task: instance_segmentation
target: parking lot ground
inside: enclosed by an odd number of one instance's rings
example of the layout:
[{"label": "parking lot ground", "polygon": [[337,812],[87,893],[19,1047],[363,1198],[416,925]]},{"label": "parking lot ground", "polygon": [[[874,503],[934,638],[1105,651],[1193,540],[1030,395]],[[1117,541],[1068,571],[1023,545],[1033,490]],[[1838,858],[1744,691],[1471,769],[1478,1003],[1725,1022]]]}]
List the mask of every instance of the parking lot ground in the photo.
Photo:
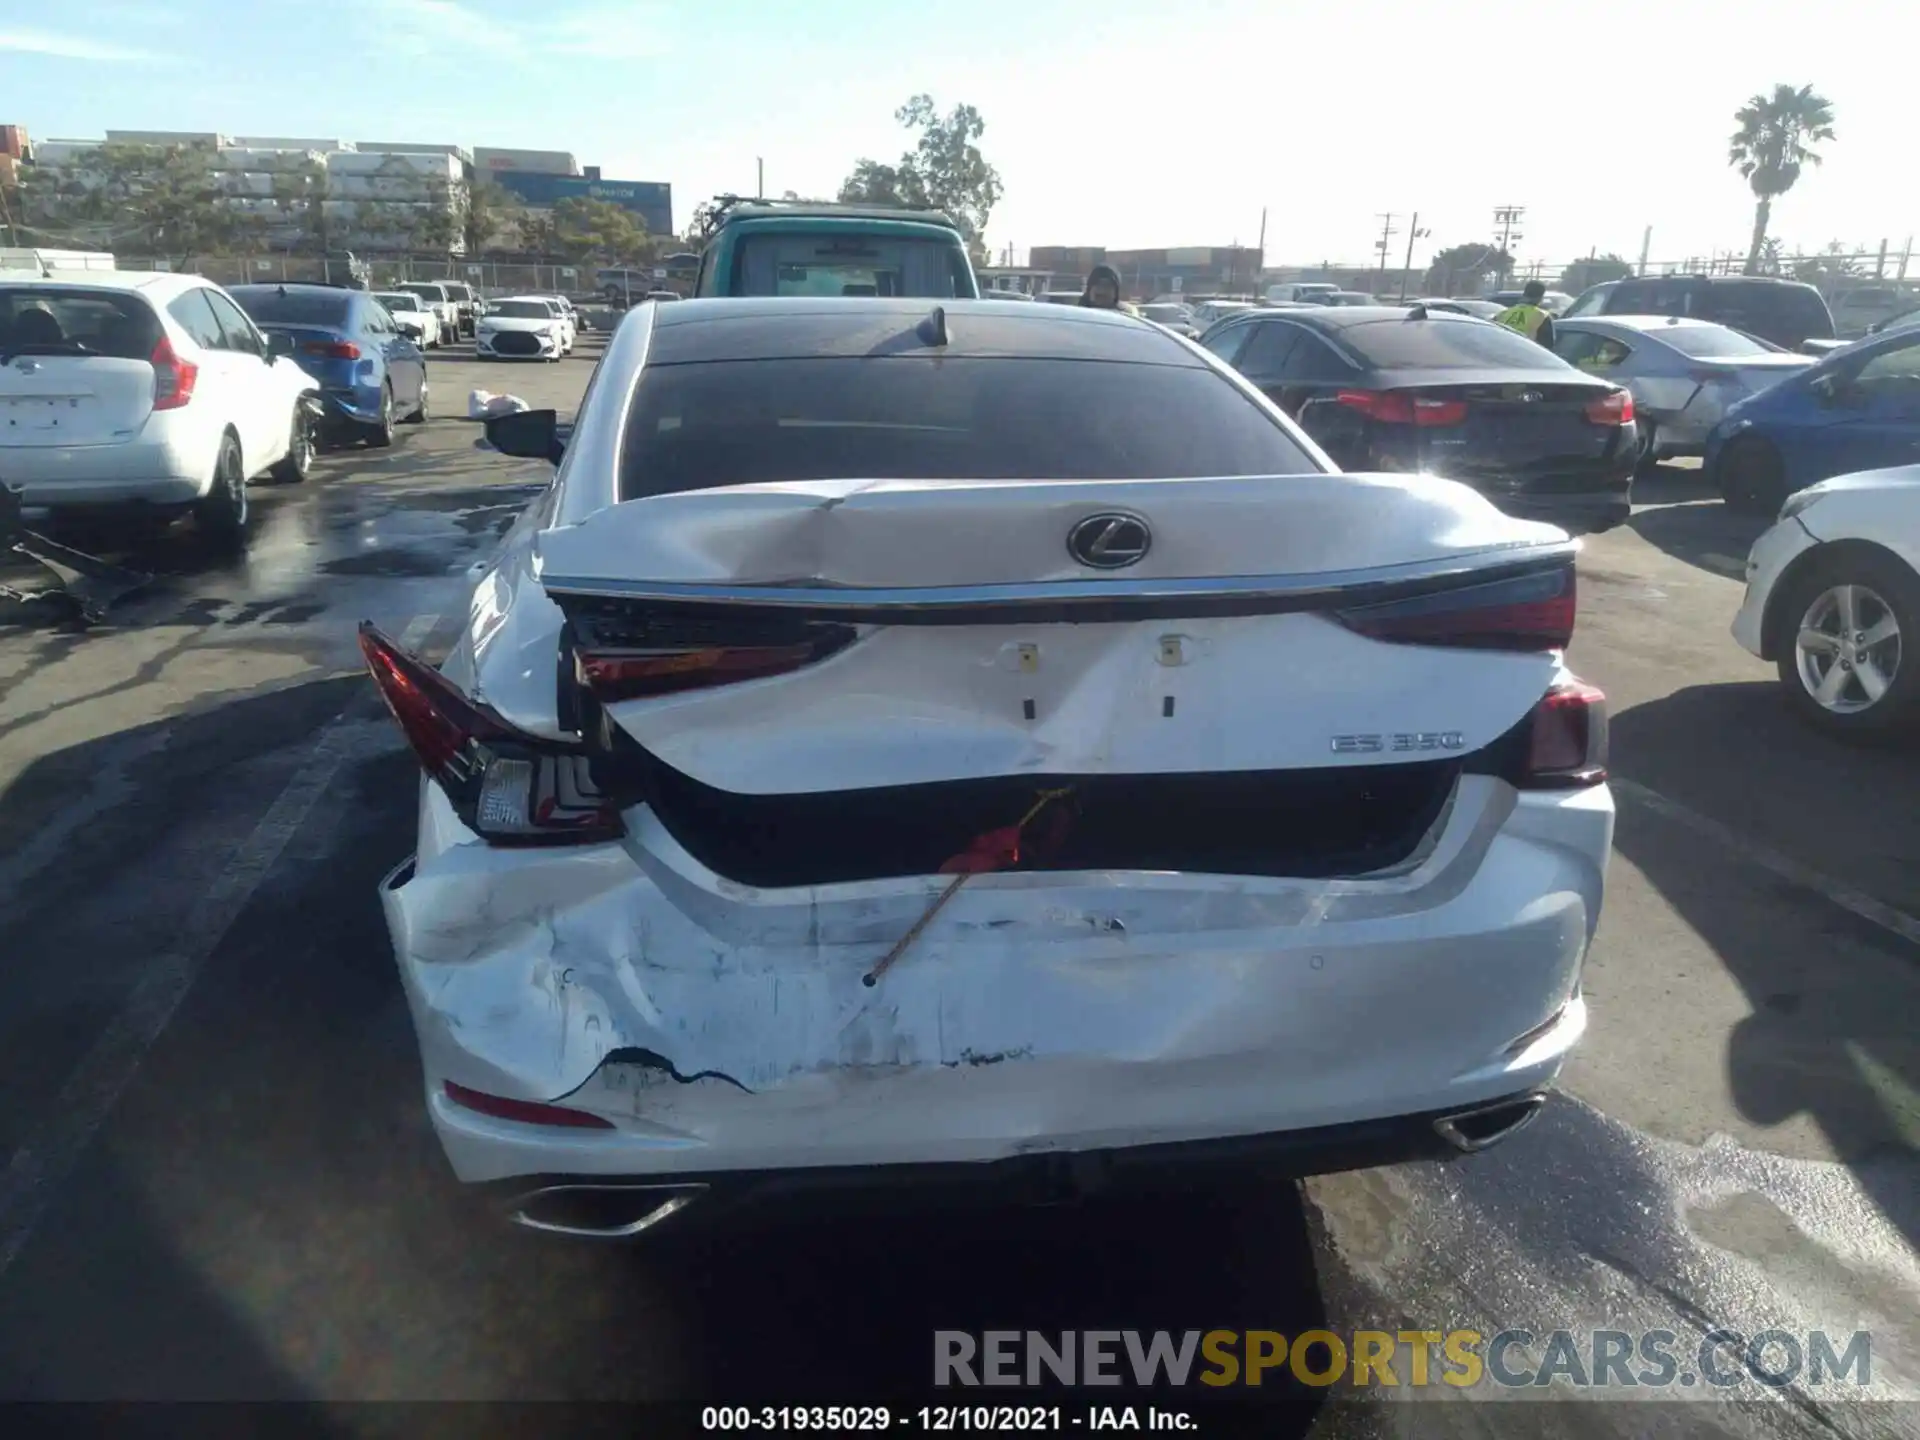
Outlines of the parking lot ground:
[{"label": "parking lot ground", "polygon": [[[1468,1160],[1165,1199],[1094,1198],[1076,1206],[863,1217],[816,1211],[764,1215],[718,1235],[691,1228],[636,1247],[552,1244],[506,1228],[452,1183],[423,1119],[418,1066],[373,887],[409,849],[417,772],[359,673],[353,626],[366,616],[436,652],[459,626],[464,574],[544,480],[543,469],[476,449],[477,425],[438,417],[387,451],[339,450],[302,487],[258,492],[256,544],[242,562],[216,563],[183,526],[130,556],[161,578],[100,628],[80,633],[35,610],[0,611],[0,1154],[0,1396],[72,1399],[554,1399],[861,1400],[926,1393],[934,1329],[1507,1329],[1708,1329],[1873,1332],[1873,1395],[1920,1394],[1920,754],[1829,746],[1788,721],[1759,665],[1726,635],[1754,525],[1730,516],[1678,466],[1646,486],[1631,525],[1587,545],[1573,665],[1612,696],[1620,817],[1612,888],[1587,976],[1592,1029],[1543,1119],[1505,1145]],[[1487,1407],[1368,1405],[1295,1385],[1274,1391],[1259,1433],[1488,1434]],[[1854,1389],[1748,1384],[1713,1412],[1724,1433],[1900,1433],[1915,1412],[1850,1410]],[[585,349],[561,366],[481,366],[455,352],[432,360],[437,410],[452,418],[476,385],[570,410],[591,366]],[[1581,1409],[1573,1433],[1642,1435],[1654,1411],[1621,1403]]]}]

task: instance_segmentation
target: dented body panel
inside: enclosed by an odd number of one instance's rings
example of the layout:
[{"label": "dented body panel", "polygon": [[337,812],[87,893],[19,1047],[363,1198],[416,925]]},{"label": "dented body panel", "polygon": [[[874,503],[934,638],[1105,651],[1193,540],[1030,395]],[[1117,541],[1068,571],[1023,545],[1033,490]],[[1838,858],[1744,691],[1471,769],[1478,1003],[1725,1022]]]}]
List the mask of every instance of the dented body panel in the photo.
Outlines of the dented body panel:
[{"label": "dented body panel", "polygon": [[[425,791],[421,855],[382,893],[422,1051],[433,1121],[459,1175],[473,1181],[529,1174],[668,1175],[739,1169],[962,1161],[1279,1131],[1472,1104],[1548,1084],[1584,1026],[1579,967],[1597,917],[1613,819],[1606,790],[1520,796],[1497,780],[1467,776],[1423,857],[1397,875],[1315,883],[1174,874],[1009,874],[975,878],[877,988],[860,979],[942,888],[937,877],[757,892],[707,872],[643,813],[625,843],[547,854],[490,849],[467,836],[435,789]],[[613,1121],[613,1131],[561,1132],[492,1119],[449,1104],[444,1080],[494,1094],[565,1103]],[[1516,1054],[1513,1042],[1559,1017]]]}]

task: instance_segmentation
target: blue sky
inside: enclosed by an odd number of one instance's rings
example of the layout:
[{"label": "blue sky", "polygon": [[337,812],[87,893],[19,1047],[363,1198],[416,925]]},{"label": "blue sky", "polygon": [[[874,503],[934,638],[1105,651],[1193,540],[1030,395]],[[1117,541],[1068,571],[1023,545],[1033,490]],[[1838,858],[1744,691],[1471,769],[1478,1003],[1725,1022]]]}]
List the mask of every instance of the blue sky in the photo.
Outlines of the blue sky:
[{"label": "blue sky", "polygon": [[1651,224],[1655,260],[1745,245],[1752,201],[1724,157],[1734,107],[1777,81],[1814,84],[1837,105],[1840,137],[1827,164],[1776,206],[1776,232],[1815,249],[1830,239],[1901,246],[1920,225],[1906,49],[1900,7],[1882,0],[1751,0],[1736,8],[1694,0],[1499,0],[1463,8],[1385,3],[1364,10],[1280,0],[975,0],[955,6],[916,0],[705,0],[328,0],[180,0],[150,5],[121,0],[9,1],[0,20],[0,122],[23,123],[36,138],[93,137],[112,126],[569,149],[613,178],[671,181],[679,223],[702,196],[754,186],[756,157],[765,157],[768,189],[830,194],[858,156],[893,159],[904,146],[892,112],[914,91],[978,105],[989,125],[983,146],[1007,182],[989,234],[995,244],[1251,245],[1268,208],[1268,256],[1274,263],[1367,258],[1386,210],[1398,212],[1395,261],[1404,254],[1408,211],[1421,213],[1416,260],[1438,245],[1487,239],[1494,205],[1526,205],[1520,254],[1564,262],[1595,248],[1633,255]]}]

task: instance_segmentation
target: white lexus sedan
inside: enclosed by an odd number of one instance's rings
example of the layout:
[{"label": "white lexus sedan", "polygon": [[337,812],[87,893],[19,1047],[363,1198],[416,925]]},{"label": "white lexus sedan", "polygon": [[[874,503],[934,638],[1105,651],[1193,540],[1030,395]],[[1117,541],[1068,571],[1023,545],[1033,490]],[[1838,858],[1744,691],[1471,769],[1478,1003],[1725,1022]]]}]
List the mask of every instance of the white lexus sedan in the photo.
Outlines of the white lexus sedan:
[{"label": "white lexus sedan", "polygon": [[1776,523],[1755,542],[1748,557],[1745,599],[1732,627],[1736,641],[1756,656],[1774,662],[1788,704],[1815,727],[1843,738],[1870,739],[1920,731],[1920,465],[1838,475],[1789,496]]},{"label": "white lexus sedan", "polygon": [[290,359],[271,353],[268,341],[227,292],[195,275],[107,271],[0,279],[0,482],[18,492],[23,507],[62,513],[114,511],[163,518],[189,512],[215,543],[236,548],[246,542],[249,522],[248,485],[261,476],[295,484],[306,477],[314,454],[317,384]]},{"label": "white lexus sedan", "polygon": [[767,298],[635,307],[619,326],[572,428],[545,410],[490,421],[493,446],[559,467],[474,589],[465,633],[439,671],[363,625],[368,667],[423,768],[416,852],[383,882],[382,899],[420,1047],[431,1120],[459,1178],[488,1186],[518,1224],[585,1235],[632,1235],[686,1209],[804,1179],[859,1186],[909,1175],[1084,1185],[1250,1157],[1300,1173],[1484,1148],[1531,1119],[1586,1023],[1581,968],[1599,913],[1613,823],[1603,698],[1563,664],[1575,613],[1574,542],[1447,480],[1343,473],[1249,383],[1165,329],[1099,310],[976,302]]}]

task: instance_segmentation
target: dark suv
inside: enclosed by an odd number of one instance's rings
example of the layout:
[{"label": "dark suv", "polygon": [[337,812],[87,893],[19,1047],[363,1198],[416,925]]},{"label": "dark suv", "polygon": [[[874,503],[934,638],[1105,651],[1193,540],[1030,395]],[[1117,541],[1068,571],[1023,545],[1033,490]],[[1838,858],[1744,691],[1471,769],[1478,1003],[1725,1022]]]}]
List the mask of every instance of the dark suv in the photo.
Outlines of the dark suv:
[{"label": "dark suv", "polygon": [[1809,340],[1831,340],[1835,334],[1833,319],[1819,291],[1809,284],[1761,277],[1692,275],[1631,278],[1599,284],[1584,291],[1564,313],[1566,318],[1607,315],[1680,315],[1715,322],[1795,351]]}]

